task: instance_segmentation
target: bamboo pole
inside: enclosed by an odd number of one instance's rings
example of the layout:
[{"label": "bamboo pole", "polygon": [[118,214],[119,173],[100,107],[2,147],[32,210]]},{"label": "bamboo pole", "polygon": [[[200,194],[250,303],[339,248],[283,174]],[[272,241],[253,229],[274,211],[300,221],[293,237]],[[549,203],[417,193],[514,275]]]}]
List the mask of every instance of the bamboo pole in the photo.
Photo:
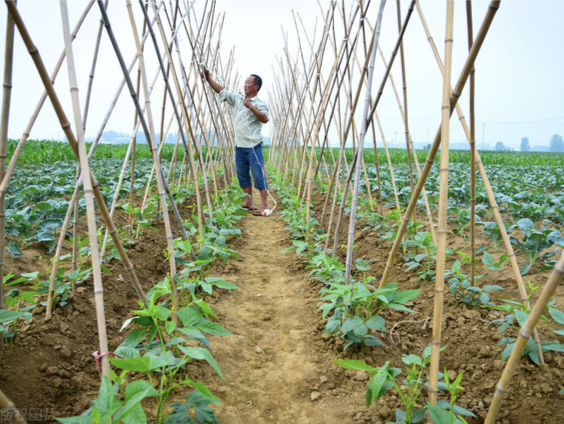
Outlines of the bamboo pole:
[{"label": "bamboo pole", "polygon": [[495,424],[502,402],[509,389],[511,378],[518,373],[518,368],[524,349],[528,342],[549,302],[555,294],[556,290],[562,282],[564,278],[564,255],[554,267],[536,303],[527,320],[520,330],[512,352],[507,362],[501,377],[496,386],[496,390],[484,424]]},{"label": "bamboo pole", "polygon": [[[130,140],[129,146],[124,159],[117,185],[116,186],[114,196],[110,208],[110,215],[112,219],[116,208],[119,195],[121,187],[122,186],[130,156],[135,142],[135,135],[133,135]],[[107,227],[106,229],[102,246],[100,256],[103,260],[105,256],[109,233]],[[136,134],[138,127],[138,123],[134,130],[133,134]],[[130,204],[131,208],[134,206]]]},{"label": "bamboo pole", "polygon": [[[88,80],[88,84],[82,121],[83,121],[83,129],[86,133],[86,129],[91,96],[97,61],[103,29],[103,22],[101,19],[100,22],[95,45],[91,68]],[[105,8],[107,11],[109,0],[106,0],[105,4]]]},{"label": "bamboo pole", "polygon": [[[405,60],[403,43],[403,39],[400,44],[400,62],[401,66],[403,87],[404,115],[405,137],[408,161],[411,192],[414,190],[414,184],[413,169],[411,155],[408,111],[407,88],[407,84],[405,66]],[[397,8],[397,15],[398,31],[401,32],[401,9],[400,0],[396,0]],[[415,149],[412,154],[416,155]],[[432,221],[431,226],[432,228]]]},{"label": "bamboo pole", "polygon": [[9,419],[11,423],[18,424],[27,424],[27,423],[24,417],[7,396],[0,390],[0,408],[5,415]]},{"label": "bamboo pole", "polygon": [[[169,257],[170,273],[170,282],[172,290],[172,298],[173,316],[176,323],[177,320],[177,313],[178,309],[176,284],[174,278],[176,274],[176,262],[174,256],[173,238],[166,199],[166,194],[165,187],[166,181],[161,167],[160,160],[154,137],[155,133],[153,117],[150,98],[150,93],[148,85],[143,53],[137,32],[131,4],[131,0],[127,0],[127,6],[140,64],[142,85],[145,98],[145,106],[147,114],[148,127],[146,122],[129,75],[126,76],[132,97],[139,114],[139,119],[142,125],[148,141],[149,147],[152,152],[155,165],[156,175],[159,195],[162,210]],[[102,7],[102,0],[98,0],[104,19],[104,23],[109,34],[111,30],[109,21],[107,15]],[[118,47],[116,43],[112,43],[117,55],[118,51]],[[174,200],[171,198],[171,207],[175,207]],[[123,70],[124,64],[120,54],[120,60]],[[181,218],[179,222],[180,227],[183,227]]]},{"label": "bamboo pole", "polygon": [[[488,176],[481,160],[479,152],[475,148],[475,157],[478,168],[485,187],[492,210],[501,233],[516,280],[520,295],[520,300],[527,309],[530,309],[527,293],[523,281],[512,245],[509,239],[495,196],[490,184]],[[419,3],[417,3],[419,12],[430,43],[433,50],[439,67],[442,73],[444,68],[441,61],[423,16]],[[470,132],[463,115],[460,105],[456,104],[456,110],[468,140],[472,139]],[[544,359],[538,334],[535,329],[534,338],[537,345],[541,364],[544,364]],[[495,6],[492,1],[488,12],[491,12]],[[487,13],[487,18],[492,13]],[[499,7],[499,2],[497,2],[497,7]]]},{"label": "bamboo pole", "polygon": [[397,210],[401,210],[398,193],[397,192],[397,187],[395,181],[395,177],[392,163],[388,148],[386,139],[378,113],[376,111],[375,115],[382,139],[386,156],[388,163],[391,181]]},{"label": "bamboo pole", "polygon": [[[434,223],[432,214],[428,199],[427,192],[423,186],[422,192],[425,204],[427,216],[429,222],[430,230],[435,246],[437,245],[437,241],[434,227]],[[392,75],[390,73],[390,80],[402,118],[405,122],[406,119],[401,102],[398,95],[394,80]],[[416,151],[414,147],[413,141],[409,132],[408,132],[411,149],[415,163],[415,168],[417,173],[420,177],[421,171]],[[382,50],[379,47],[380,54],[383,62],[386,66],[386,61]],[[382,135],[383,137],[383,132],[381,129]],[[395,181],[394,186],[395,188]]]},{"label": "bamboo pole", "polygon": [[[93,86],[93,82],[96,66],[103,28],[103,23],[101,20],[100,23],[95,46],[91,69],[89,77],[85,103],[82,121],[83,123],[83,130],[86,134],[86,128],[91,94]],[[72,271],[77,270],[78,246],[78,235],[79,211],[78,196],[74,204],[73,234],[72,255]],[[80,174],[80,166],[77,166],[77,181]],[[72,285],[72,289],[76,290],[76,279]],[[107,10],[109,0],[106,0],[105,7]],[[72,208],[72,204],[68,206]],[[101,256],[103,261],[103,253]]]},{"label": "bamboo pole", "polygon": [[[470,213],[471,219],[470,223],[471,261],[471,285],[475,286],[476,262],[475,229],[476,197],[476,157],[475,134],[475,68],[473,68],[470,75],[470,85],[469,83],[470,99],[470,159],[471,202]],[[472,5],[471,1],[467,1],[466,4],[468,33],[468,45],[470,51],[473,41],[473,32]]]},{"label": "bamboo pole", "polygon": [[[4,178],[6,167],[9,117],[11,101],[13,64],[14,42],[14,20],[9,12],[7,16],[5,47],[5,58],[3,82],[3,86],[2,107],[0,119],[0,180]],[[5,243],[5,196],[0,196],[0,310],[4,309],[4,295],[3,290]],[[4,347],[4,336],[0,333],[0,352]]]},{"label": "bamboo pole", "polygon": [[451,87],[453,31],[454,0],[447,0],[447,14],[445,44],[445,67],[443,87],[442,115],[441,136],[442,146],[440,160],[440,174],[439,217],[437,241],[437,255],[433,328],[431,350],[429,399],[431,403],[436,405],[438,394],[438,382],[440,351],[441,345],[442,323],[446,258],[446,251],[448,228],[447,224],[449,171],[449,138],[451,107],[450,99]]},{"label": "bamboo pole", "polygon": [[[372,84],[377,47],[379,41],[383,15],[386,0],[381,0],[380,5],[375,32],[375,41],[371,52],[370,61],[367,79],[367,83],[365,103],[358,147],[357,152],[357,156],[363,160],[364,142],[368,124],[366,119],[370,106]],[[349,223],[349,228],[347,248],[345,284],[351,284],[351,277],[353,253],[354,236],[355,232],[356,210],[358,199],[361,166],[356,165],[354,187],[352,195],[351,211]]]},{"label": "bamboo pole", "polygon": [[[409,220],[415,209],[416,203],[426,179],[431,169],[441,141],[441,132],[439,128],[427,157],[426,162],[409,204],[402,219],[402,222],[392,248],[382,277],[380,283],[380,287],[386,284],[395,261],[395,257],[408,224]],[[475,60],[478,54],[497,11],[501,0],[492,0],[489,7],[486,15],[472,47],[457,83],[451,95],[450,99],[451,105],[450,110],[452,113],[467,81]]]},{"label": "bamboo pole", "polygon": [[[14,21],[35,64],[51,102],[70,145],[77,158],[79,157],[78,150],[78,145],[67,118],[63,110],[43,62],[36,47],[34,45],[14,3],[8,0],[6,2],[9,12],[13,17]],[[96,181],[90,172],[89,177],[92,181],[92,188],[104,220],[106,224],[110,229],[110,232],[122,259],[125,269],[129,276],[140,299],[146,301],[145,296],[136,275],[132,265],[118,236],[117,232],[106,207],[103,196]],[[48,303],[47,310],[47,317],[50,315],[51,303]],[[7,180],[5,175],[3,185]],[[52,289],[50,289],[50,296],[52,296]],[[69,218],[70,220],[70,211],[68,211]],[[77,185],[75,192],[79,189]],[[64,230],[60,233],[64,234]]]},{"label": "bamboo pole", "polygon": [[[84,196],[86,200],[88,231],[90,239],[90,243],[92,263],[92,272],[94,283],[94,290],[99,343],[100,343],[100,352],[108,352],[108,345],[105,321],[105,315],[103,297],[103,289],[97,235],[97,231],[94,200],[92,182],[90,178],[84,178],[83,182],[84,188]],[[74,63],[74,57],[70,35],[70,30],[67,6],[66,0],[60,0],[61,11],[69,77],[75,122],[75,127],[77,132],[80,167],[88,175],[90,172],[84,135],[84,129],[81,116],[78,88]],[[105,355],[102,359],[102,372],[106,377],[110,377],[110,371],[108,358]]]},{"label": "bamboo pole", "polygon": [[[5,176],[0,185],[0,196],[4,196],[11,176],[21,153],[38,116],[48,95],[46,90],[40,99],[12,156]],[[116,105],[122,89],[125,84],[125,77],[118,87],[109,108],[106,114],[96,137],[92,145],[88,157],[90,161],[102,136],[106,125]],[[79,20],[71,37],[73,40],[76,36],[89,11],[95,0],[91,0]],[[59,59],[54,70],[49,78],[54,83],[66,54],[64,50]],[[137,60],[137,56],[135,56],[127,69],[128,74],[132,70]],[[159,4],[160,9],[163,4],[163,0]],[[142,42],[145,43],[146,35]],[[153,25],[154,21],[150,23]]]},{"label": "bamboo pole", "polygon": [[[35,122],[47,97],[47,92],[45,91],[42,95],[35,109],[13,154],[5,174],[1,181],[2,181],[0,188],[0,196],[4,197],[5,195],[6,188],[16,163],[23,149]],[[74,40],[93,4],[95,0],[90,0],[83,13],[79,19],[71,35],[71,39]],[[55,66],[55,68],[50,77],[53,83],[54,83],[66,54],[65,50],[63,50]]]},{"label": "bamboo pole", "polygon": [[[191,123],[187,113],[183,95],[179,83],[178,77],[174,66],[171,67],[173,81],[175,85],[182,112],[195,148],[197,157],[201,157],[200,149],[198,149],[196,139],[193,132]],[[187,142],[183,132],[182,137],[186,152],[189,156],[191,168],[192,170],[197,198],[199,197],[199,186],[196,168],[190,146]],[[207,182],[207,178],[203,166],[201,162],[204,182],[204,187],[206,194],[206,198],[208,202],[210,217],[213,210],[211,203]],[[156,8],[153,7],[155,18],[164,43],[166,39],[163,26]],[[158,45],[154,31],[150,29],[150,33],[156,49],[160,64],[162,64],[162,58],[158,49]],[[200,200],[200,206],[202,213],[199,222],[205,221],[205,215],[203,211],[203,206]],[[166,86],[172,99],[173,98],[171,86],[166,78]],[[170,49],[165,49],[169,62],[173,63]],[[181,129],[182,127],[181,120],[177,109],[175,107],[175,113]],[[190,89],[185,81],[185,92],[192,98]],[[148,20],[148,13],[143,9],[145,19]],[[200,235],[203,236],[203,229],[200,227]],[[173,43],[177,44],[177,38],[174,37]]]}]

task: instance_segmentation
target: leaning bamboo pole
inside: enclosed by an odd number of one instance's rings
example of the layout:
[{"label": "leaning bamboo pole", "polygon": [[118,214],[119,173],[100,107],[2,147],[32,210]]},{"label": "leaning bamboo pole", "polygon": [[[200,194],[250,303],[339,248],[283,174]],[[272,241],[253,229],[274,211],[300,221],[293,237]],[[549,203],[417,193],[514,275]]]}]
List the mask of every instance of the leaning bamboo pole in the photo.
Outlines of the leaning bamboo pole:
[{"label": "leaning bamboo pole", "polygon": [[[47,92],[45,91],[42,95],[31,117],[13,154],[5,174],[1,181],[2,181],[0,188],[0,196],[5,196],[6,188],[17,161],[24,147],[26,142],[38,116],[47,97]],[[90,0],[83,13],[79,19],[71,35],[71,39],[75,39],[79,30],[81,27],[95,0]],[[63,50],[50,77],[53,83],[54,83],[67,53]]]},{"label": "leaning bamboo pole", "polygon": [[[3,78],[3,88],[2,107],[0,119],[0,180],[4,177],[6,169],[6,164],[8,137],[8,130],[12,88],[13,59],[14,43],[14,21],[10,13],[7,17],[6,35],[4,75]],[[4,309],[4,296],[3,289],[5,245],[5,196],[0,196],[0,310]],[[4,339],[3,334],[0,334],[0,352],[4,347]]]},{"label": "leaning bamboo pole", "polygon": [[2,415],[10,420],[11,423],[16,424],[27,424],[25,418],[8,397],[0,390],[0,410],[2,411]]},{"label": "leaning bamboo pole", "polygon": [[[430,206],[428,199],[427,193],[424,186],[422,192],[425,205],[426,211],[433,240],[434,244],[437,245],[437,241],[435,231],[433,218]],[[392,86],[401,115],[403,120],[406,121],[406,117],[404,113],[403,108],[395,84],[394,80],[392,75],[390,73],[390,82]],[[415,148],[412,140],[411,135],[408,130],[409,142],[411,146],[411,150],[413,153],[413,158],[415,162],[415,168],[417,172],[418,176],[420,176],[421,172],[420,166]],[[382,60],[387,67],[387,63],[382,50],[379,49]],[[394,183],[394,189],[395,187],[395,181]],[[381,128],[380,121],[379,123]],[[383,137],[383,131],[382,134]]]},{"label": "leaning bamboo pole", "polygon": [[[390,60],[385,72],[376,97],[372,105],[371,110],[368,116],[368,121],[371,122],[373,116],[376,111],[377,106],[382,96],[389,75],[391,71],[391,67],[393,63],[398,51],[412,14],[416,0],[413,0],[409,7],[404,24],[403,24]],[[339,231],[345,205],[346,193],[344,193],[343,200],[341,203],[341,211],[340,211],[335,233],[338,239],[338,231]],[[351,113],[345,133],[345,139],[352,124],[354,115]],[[361,91],[357,91],[357,95],[354,102],[354,106],[353,111],[355,108]],[[388,158],[390,165],[390,172],[393,172],[391,161],[389,157],[389,153],[387,151]],[[399,211],[399,200],[396,193],[396,203]],[[351,167],[349,173],[353,173],[354,167]],[[349,187],[346,183],[345,190]],[[363,84],[361,80],[359,85]],[[335,243],[337,243],[337,239],[335,239]],[[333,252],[334,256],[337,252]],[[353,161],[354,164],[357,161]]]},{"label": "leaning bamboo pole", "polygon": [[[106,329],[102,279],[100,263],[94,200],[92,184],[92,180],[84,177],[83,182],[87,213],[88,232],[90,240],[92,271],[94,286],[94,291],[99,342],[100,346],[100,352],[104,353],[108,351],[108,345]],[[86,175],[90,173],[88,158],[84,136],[84,129],[81,115],[77,80],[74,62],[74,56],[70,34],[70,29],[67,5],[66,0],[60,0],[63,31],[65,44],[69,77],[75,122],[75,127],[77,132],[79,159],[81,168]],[[108,358],[105,355],[102,359],[102,372],[106,377],[110,377],[110,370]]]},{"label": "leaning bamboo pole", "polygon": [[[73,151],[78,159],[78,145],[74,134],[70,128],[70,124],[63,110],[53,85],[38,51],[30,37],[28,32],[14,3],[10,1],[6,1],[9,12],[12,16],[25,45],[35,64],[44,86],[59,120],[62,128]],[[92,188],[105,223],[110,228],[110,232],[122,259],[125,269],[129,276],[138,295],[141,300],[146,301],[144,293],[140,285],[132,265],[118,236],[117,231],[109,215],[104,199],[97,182],[91,173],[88,177],[92,180]],[[52,305],[48,302],[47,309],[47,318],[50,314]],[[3,181],[3,185],[7,180],[7,174]]]},{"label": "leaning bamboo pole", "polygon": [[[426,162],[411,199],[402,219],[402,222],[392,248],[380,282],[380,288],[386,283],[390,275],[391,270],[395,262],[395,258],[406,230],[409,220],[415,209],[418,198],[433,164],[441,142],[441,130],[439,129],[427,156]],[[486,15],[465,63],[457,83],[451,94],[450,101],[451,106],[449,111],[453,112],[464,87],[468,79],[469,75],[498,9],[501,0],[492,0],[489,7]]]},{"label": "leaning bamboo pole", "polygon": [[[409,173],[411,192],[413,192],[414,188],[413,166],[412,164],[410,142],[410,137],[408,113],[407,86],[406,72],[405,67],[405,59],[403,41],[403,39],[400,44],[400,60],[402,77],[403,87],[403,94],[405,137],[408,161]],[[400,0],[396,0],[397,10],[397,17],[398,31],[401,32],[401,9]],[[412,154],[416,155],[415,150]],[[432,228],[432,221],[431,226]]]},{"label": "leaning bamboo pole", "polygon": [[[475,148],[475,155],[476,163],[485,187],[489,202],[499,228],[513,270],[520,295],[520,300],[528,310],[530,306],[527,294],[513,248],[506,230],[503,219],[499,211],[499,206],[497,202],[487,174],[479,153]],[[445,71],[433,41],[428,28],[422,14],[421,7],[418,2],[418,10],[429,41],[434,52],[436,60],[441,72]],[[456,110],[468,141],[472,139],[468,126],[464,118],[460,105],[456,104]],[[540,362],[544,365],[544,359],[538,334],[535,329],[534,338],[538,348]],[[494,5],[490,4],[489,13]]]},{"label": "leaning bamboo pole", "polygon": [[440,183],[437,243],[437,254],[434,307],[433,324],[433,330],[431,346],[430,378],[429,389],[429,401],[436,406],[438,394],[439,364],[441,344],[443,307],[444,299],[444,287],[446,260],[446,251],[448,228],[447,224],[449,171],[449,136],[451,109],[450,96],[452,65],[453,35],[454,0],[447,0],[447,8],[445,46],[445,70],[443,80],[443,91],[441,137],[442,144],[440,160]]},{"label": "leaning bamboo pole", "polygon": [[[92,64],[88,81],[88,84],[82,121],[83,123],[83,130],[86,134],[86,128],[91,95],[93,87],[93,83],[99,50],[103,28],[103,22],[100,21],[99,29],[97,35]],[[78,254],[78,236],[79,212],[78,196],[74,204],[69,206],[74,208],[73,229],[72,256],[72,271],[76,270],[78,266],[77,264]],[[80,174],[80,166],[77,166],[77,181]],[[72,285],[73,290],[76,289],[76,279]],[[107,10],[109,0],[106,0],[105,7]],[[103,260],[103,254],[101,256]]]},{"label": "leaning bamboo pole", "polygon": [[[381,0],[375,31],[375,41],[371,53],[367,79],[366,95],[365,102],[365,107],[361,124],[360,137],[357,152],[357,156],[363,160],[364,142],[368,124],[366,119],[370,106],[372,84],[377,48],[379,41],[383,15],[386,0]],[[360,179],[361,166],[357,165],[355,172],[355,178],[352,196],[351,209],[349,224],[346,264],[345,284],[351,284],[351,277],[353,253],[353,247],[355,230],[356,212],[360,183]]]},{"label": "leaning bamboo pole", "polygon": [[[4,177],[0,185],[0,196],[4,196],[11,176],[15,168],[16,164],[45,101],[48,95],[47,89],[42,95],[24,131],[12,156]],[[103,120],[97,135],[92,145],[88,156],[90,161],[101,138],[105,128],[114,110],[121,92],[125,83],[125,77],[118,87],[108,110]],[[83,13],[71,35],[71,40],[75,38],[95,0],[91,0]],[[62,65],[65,55],[64,49],[49,79],[54,82]],[[137,60],[136,54],[127,69],[128,74],[132,70]],[[160,9],[163,4],[163,0],[159,4]],[[152,26],[155,21],[150,22]],[[145,43],[146,35],[143,40]]]},{"label": "leaning bamboo pole", "polygon": [[564,255],[554,267],[533,309],[530,313],[528,318],[520,330],[512,352],[507,362],[500,379],[496,386],[496,390],[484,424],[494,424],[500,409],[503,400],[508,391],[512,377],[518,373],[519,364],[524,350],[539,321],[549,302],[564,279]]},{"label": "leaning bamboo pole", "polygon": [[[169,257],[170,275],[170,282],[172,290],[172,299],[173,315],[176,322],[178,312],[176,285],[174,277],[176,274],[176,262],[174,256],[173,236],[167,207],[164,175],[162,171],[160,159],[156,144],[154,123],[148,83],[144,57],[136,27],[135,21],[131,4],[131,0],[127,0],[127,6],[132,30],[139,59],[141,74],[142,86],[145,98],[145,105],[147,116],[147,122],[146,122],[129,75],[126,76],[132,97],[139,114],[140,121],[142,125],[148,141],[155,165],[158,192],[161,203],[162,210]],[[109,33],[110,27],[107,15],[103,9],[104,23]],[[102,0],[98,0],[98,4],[102,9]],[[117,44],[113,44],[117,54],[118,53]],[[172,200],[170,206],[174,208],[174,200]],[[123,60],[120,60],[123,69]],[[181,219],[180,226],[183,227]]]},{"label": "leaning bamboo pole", "polygon": [[[91,96],[93,85],[98,56],[103,30],[103,22],[104,21],[100,20],[94,51],[90,73],[88,79],[88,85],[86,93],[85,103],[84,108],[82,122],[83,120],[83,129],[86,133],[86,128]],[[105,8],[107,11],[109,0],[106,0],[105,4]]]},{"label": "leaning bamboo pole", "polygon": [[382,139],[384,149],[388,163],[393,192],[397,210],[401,210],[397,188],[395,180],[395,174],[394,176],[393,166],[390,155],[386,138],[384,134],[383,128],[377,112],[375,114],[376,119]]},{"label": "leaning bamboo pole", "polygon": [[[188,131],[193,142],[194,149],[195,149],[197,158],[201,159],[201,151],[198,149],[196,140],[188,114],[177,74],[174,66],[171,67],[173,81],[177,92],[178,99],[181,104],[180,108],[184,116],[184,121],[188,127]],[[186,152],[189,156],[190,163],[195,186],[195,191],[198,199],[199,195],[199,186],[196,167],[193,154],[189,144],[187,141],[182,130],[182,137]],[[213,210],[209,193],[206,173],[202,163],[200,162],[203,174],[204,184],[204,188],[208,205],[210,216]],[[163,26],[156,8],[153,9],[158,28],[164,43],[166,44],[166,38]],[[150,33],[152,38],[159,58],[159,62],[162,68],[162,57],[158,49],[158,45],[154,31],[150,29]],[[186,80],[184,88],[189,98],[193,98],[191,91]],[[172,57],[170,49],[164,49],[170,63],[173,63]],[[200,201],[201,216],[199,221],[205,221],[205,216],[203,206]],[[173,98],[172,91],[167,78],[166,82],[166,88],[169,92],[171,99]],[[182,127],[180,115],[175,107],[175,113],[181,129]],[[145,19],[148,20],[148,13],[143,9]],[[178,43],[177,37],[174,37],[173,43]],[[202,233],[202,228],[199,233]]]},{"label": "leaning bamboo pole", "polygon": [[[117,185],[116,186],[114,196],[110,208],[110,216],[113,218],[120,192],[122,186],[130,156],[135,142],[135,135],[133,135],[130,140],[129,146],[124,159]],[[105,232],[102,246],[100,256],[103,260],[105,256],[106,249],[108,241],[109,233],[107,227]],[[134,130],[133,134],[137,133],[138,127],[138,123]],[[133,205],[130,206],[133,207]]]}]

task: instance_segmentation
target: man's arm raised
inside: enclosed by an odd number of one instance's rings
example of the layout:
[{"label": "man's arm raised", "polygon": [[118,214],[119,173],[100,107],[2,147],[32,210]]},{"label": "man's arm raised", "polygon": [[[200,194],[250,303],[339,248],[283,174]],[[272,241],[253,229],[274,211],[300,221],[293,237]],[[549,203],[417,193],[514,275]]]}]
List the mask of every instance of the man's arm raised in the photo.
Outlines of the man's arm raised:
[{"label": "man's arm raised", "polygon": [[220,93],[224,88],[216,82],[211,78],[209,70],[206,69],[202,74],[202,76],[209,84],[216,93]]}]

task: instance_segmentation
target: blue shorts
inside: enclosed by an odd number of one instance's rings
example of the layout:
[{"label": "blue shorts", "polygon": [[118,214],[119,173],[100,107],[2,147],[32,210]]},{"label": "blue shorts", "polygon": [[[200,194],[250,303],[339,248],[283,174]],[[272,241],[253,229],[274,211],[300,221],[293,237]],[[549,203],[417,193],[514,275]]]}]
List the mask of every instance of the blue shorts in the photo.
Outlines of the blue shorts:
[{"label": "blue shorts", "polygon": [[250,176],[250,171],[252,174],[256,189],[261,190],[268,188],[266,179],[263,170],[264,166],[264,162],[261,143],[253,148],[247,148],[235,147],[235,157],[238,180],[241,188],[252,187],[252,182]]}]

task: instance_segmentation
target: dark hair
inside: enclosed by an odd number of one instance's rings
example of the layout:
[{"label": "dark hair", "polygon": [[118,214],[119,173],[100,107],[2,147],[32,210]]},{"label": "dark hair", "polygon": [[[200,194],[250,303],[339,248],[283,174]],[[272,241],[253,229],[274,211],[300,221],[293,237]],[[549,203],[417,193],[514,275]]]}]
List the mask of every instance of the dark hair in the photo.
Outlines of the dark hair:
[{"label": "dark hair", "polygon": [[259,89],[256,91],[260,91],[260,90],[262,86],[262,80],[260,76],[253,74],[250,75],[254,77],[254,80],[255,84],[259,86]]}]

